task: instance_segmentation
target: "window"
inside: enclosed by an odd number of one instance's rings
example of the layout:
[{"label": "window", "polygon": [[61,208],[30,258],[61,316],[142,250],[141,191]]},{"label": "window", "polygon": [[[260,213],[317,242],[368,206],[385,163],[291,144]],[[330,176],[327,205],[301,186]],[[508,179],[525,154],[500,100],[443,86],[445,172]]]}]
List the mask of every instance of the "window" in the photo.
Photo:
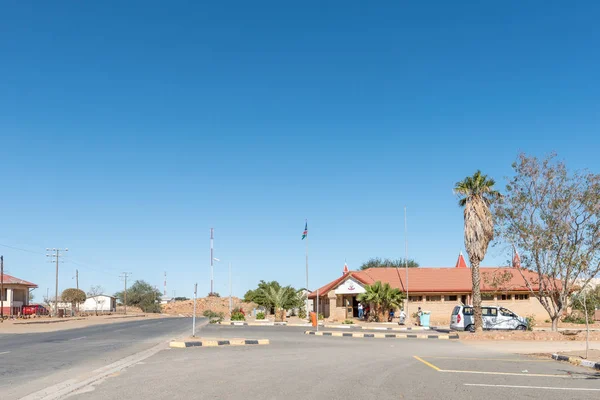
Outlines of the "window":
[{"label": "window", "polygon": [[474,311],[472,307],[464,307],[463,312],[464,315],[473,315]]},{"label": "window", "polygon": [[507,309],[501,307],[500,312],[502,316],[512,317],[516,317],[516,315],[511,311]]},{"label": "window", "polygon": [[452,315],[458,315],[460,310],[460,306],[456,306],[453,310]]},{"label": "window", "polygon": [[510,300],[512,299],[512,295],[510,294],[503,294],[502,293],[500,301],[501,300]]},{"label": "window", "polygon": [[482,300],[494,300],[494,294],[488,293],[481,293],[481,296]]},{"label": "window", "polygon": [[422,302],[422,296],[409,296],[409,300],[412,302]]},{"label": "window", "polygon": [[497,315],[497,311],[499,311],[495,308],[489,307],[483,307],[482,310],[482,315],[485,316],[489,316],[496,317]]},{"label": "window", "polygon": [[426,301],[429,302],[441,302],[441,296],[426,296]]},{"label": "window", "polygon": [[448,295],[445,300],[448,301],[452,302],[457,301],[458,301],[458,296],[456,295]]},{"label": "window", "polygon": [[529,294],[515,294],[515,300],[529,300]]}]

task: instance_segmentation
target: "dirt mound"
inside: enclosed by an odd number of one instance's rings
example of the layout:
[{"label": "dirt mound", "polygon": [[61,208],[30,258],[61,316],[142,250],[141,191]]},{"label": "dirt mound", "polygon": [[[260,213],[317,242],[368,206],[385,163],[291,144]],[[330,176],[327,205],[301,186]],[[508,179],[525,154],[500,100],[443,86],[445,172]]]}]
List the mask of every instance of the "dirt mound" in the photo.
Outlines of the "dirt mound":
[{"label": "dirt mound", "polygon": [[[225,316],[229,316],[229,298],[209,297],[199,298],[196,301],[196,311],[197,315],[201,316],[205,310],[210,310],[216,312],[223,312]],[[188,300],[186,301],[178,301],[162,305],[162,312],[166,314],[174,314],[172,315],[184,314],[184,315],[193,313],[193,300]],[[232,304],[234,309],[240,307],[243,309],[247,316],[251,315],[252,311],[258,306],[254,303],[245,303],[240,299],[236,297],[232,297]]]}]

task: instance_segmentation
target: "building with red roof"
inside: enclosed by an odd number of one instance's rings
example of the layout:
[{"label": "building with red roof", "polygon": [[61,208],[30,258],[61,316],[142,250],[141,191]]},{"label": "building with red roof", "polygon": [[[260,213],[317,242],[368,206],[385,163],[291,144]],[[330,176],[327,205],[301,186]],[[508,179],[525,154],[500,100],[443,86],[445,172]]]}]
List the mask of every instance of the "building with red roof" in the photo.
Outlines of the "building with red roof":
[{"label": "building with red roof", "polygon": [[0,306],[5,317],[14,315],[18,315],[22,311],[22,307],[29,304],[29,290],[38,287],[36,284],[15,277],[4,273],[0,279],[3,283],[2,293],[0,299]]},{"label": "building with red roof", "polygon": [[[342,276],[318,289],[319,303],[319,312],[333,320],[341,320],[358,317],[358,295],[365,292],[364,286],[380,281],[409,294],[408,308],[410,313],[416,312],[418,307],[431,312],[431,320],[437,323],[449,323],[452,310],[457,304],[472,304],[472,285],[471,270],[461,252],[454,267],[435,268],[431,267],[407,268],[371,268],[364,270],[343,272]],[[541,318],[547,317],[547,313],[537,298],[531,296],[525,281],[526,278],[533,290],[537,290],[538,274],[519,268],[519,264],[511,267],[481,267],[481,288],[483,304],[498,305],[508,308],[522,316],[537,315]],[[309,294],[309,299],[316,300],[317,290]]]}]

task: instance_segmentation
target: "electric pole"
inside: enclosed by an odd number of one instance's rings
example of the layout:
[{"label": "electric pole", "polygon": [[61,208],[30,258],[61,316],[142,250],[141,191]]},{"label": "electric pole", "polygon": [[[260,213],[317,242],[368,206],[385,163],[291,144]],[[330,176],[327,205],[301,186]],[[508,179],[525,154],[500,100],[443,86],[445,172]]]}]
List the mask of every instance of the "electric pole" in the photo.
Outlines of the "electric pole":
[{"label": "electric pole", "polygon": [[124,280],[124,313],[126,316],[127,312],[127,279],[131,274],[131,272],[123,272],[120,277]]},{"label": "electric pole", "polygon": [[[64,250],[55,248],[51,249],[47,248],[46,251],[51,253],[45,255],[50,258],[50,262],[55,262],[56,264],[55,290],[55,302],[54,300],[55,305],[53,315],[55,318],[58,314],[58,285],[59,263],[60,257],[65,257],[59,253]],[[65,247],[64,252],[69,251]]]},{"label": "electric pole", "polygon": [[75,275],[76,281],[76,288],[79,289],[78,278],[78,269],[76,269],[76,277]]},{"label": "electric pole", "polygon": [[231,266],[231,262],[229,262],[229,310],[230,316],[231,318],[232,308],[232,283]]},{"label": "electric pole", "polygon": [[4,322],[4,311],[3,313],[4,307],[3,301],[4,285],[4,276],[3,271],[4,265],[3,260],[3,256],[0,256],[0,322]]},{"label": "electric pole", "polygon": [[212,296],[214,292],[213,293],[214,285],[214,267],[213,263],[214,259],[213,251],[214,235],[214,228],[210,228],[210,256],[211,276],[211,282],[210,295]]},{"label": "electric pole", "polygon": [[196,317],[196,309],[197,289],[197,283],[195,283],[194,287],[194,291],[193,310],[193,328],[192,337],[195,337]]}]

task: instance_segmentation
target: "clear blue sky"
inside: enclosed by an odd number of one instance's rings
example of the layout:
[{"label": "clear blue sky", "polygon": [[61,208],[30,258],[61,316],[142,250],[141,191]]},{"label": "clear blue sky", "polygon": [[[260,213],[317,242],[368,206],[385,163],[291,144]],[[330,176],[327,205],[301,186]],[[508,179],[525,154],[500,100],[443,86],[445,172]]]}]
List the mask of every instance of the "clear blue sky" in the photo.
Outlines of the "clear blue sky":
[{"label": "clear blue sky", "polygon": [[[161,288],[163,271],[168,270],[168,292],[190,297],[195,280],[202,295],[209,291],[209,228],[215,227],[215,255],[223,261],[216,270],[216,291],[227,294],[227,261],[234,262],[234,294],[241,295],[261,278],[304,287],[304,244],[300,239],[306,217],[309,224],[311,289],[341,275],[345,257],[351,269],[370,257],[403,257],[403,206],[408,207],[409,255],[425,266],[452,266],[463,246],[462,213],[452,192],[453,184],[478,168],[497,179],[501,188],[519,151],[542,156],[555,149],[571,168],[600,169],[600,106],[599,2],[431,2],[421,5],[405,2],[238,2],[75,2],[5,2],[0,17],[1,228],[0,243],[36,253],[0,247],[9,273],[39,283],[38,300],[54,285],[54,269],[43,257],[45,247],[68,247],[71,255],[61,267],[60,290],[74,285],[73,274],[78,267],[82,289],[98,283],[111,293],[122,288],[117,274],[124,270]],[[487,266],[502,263],[509,257],[494,247],[484,262]]]}]

